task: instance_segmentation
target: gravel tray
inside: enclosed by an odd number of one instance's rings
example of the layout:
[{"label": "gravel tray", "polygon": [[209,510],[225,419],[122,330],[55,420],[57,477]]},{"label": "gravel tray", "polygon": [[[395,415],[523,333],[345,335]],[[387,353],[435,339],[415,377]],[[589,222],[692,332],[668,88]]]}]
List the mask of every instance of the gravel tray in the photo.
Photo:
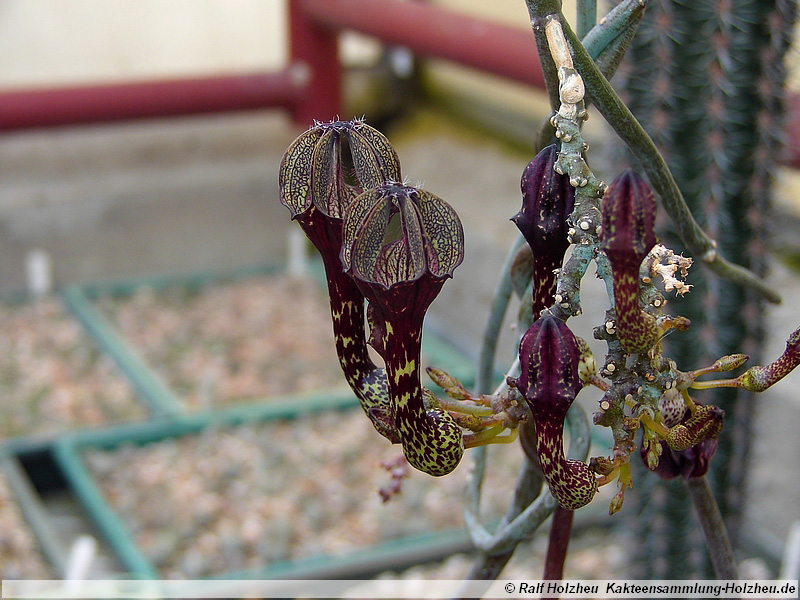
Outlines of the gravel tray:
[{"label": "gravel tray", "polygon": [[101,425],[127,420],[144,418],[147,414],[135,397],[133,389],[117,371],[112,362],[98,351],[79,323],[71,317],[61,301],[55,298],[48,298],[33,303],[14,305],[0,305],[0,416],[0,438],[37,434],[46,434],[80,427]]},{"label": "gravel tray", "polygon": [[336,358],[327,296],[320,286],[310,280],[271,276],[263,276],[193,287],[177,285],[157,290],[144,287],[125,297],[108,297],[97,299],[97,305],[121,335],[139,352],[146,362],[183,400],[189,410],[200,410],[282,395],[320,390],[348,390]]},{"label": "gravel tray", "polygon": [[[140,549],[165,578],[194,578],[256,568],[271,562],[320,555],[339,555],[384,541],[420,533],[462,526],[463,489],[468,468],[467,459],[453,474],[436,479],[414,471],[403,481],[402,492],[383,504],[378,491],[389,484],[392,478],[380,463],[401,456],[400,446],[391,446],[376,433],[362,411],[326,412],[293,421],[272,421],[233,427],[209,429],[199,434],[170,439],[140,447],[122,446],[112,450],[87,450],[83,457],[110,505],[122,517]],[[483,509],[487,519],[499,518],[505,510],[522,458],[518,444],[490,448],[503,455],[487,475]]]},{"label": "gravel tray", "polygon": [[0,473],[0,579],[49,579],[54,575],[40,552],[32,532],[27,525],[17,505],[5,476]]}]

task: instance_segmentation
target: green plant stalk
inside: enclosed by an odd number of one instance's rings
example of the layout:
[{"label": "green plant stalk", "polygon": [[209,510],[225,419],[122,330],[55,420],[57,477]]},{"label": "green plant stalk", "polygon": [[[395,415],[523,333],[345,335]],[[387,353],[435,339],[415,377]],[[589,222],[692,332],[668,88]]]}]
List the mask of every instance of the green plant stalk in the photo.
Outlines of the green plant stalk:
[{"label": "green plant stalk", "polygon": [[[499,526],[500,529],[513,520],[540,495],[544,481],[539,470],[525,457],[523,465],[518,475],[512,499],[507,510]],[[500,552],[494,553],[482,552],[465,577],[466,581],[483,580],[495,580],[512,557],[516,548],[516,544],[510,548]],[[477,514],[477,506],[473,506],[474,514]],[[478,497],[473,493],[472,498]]]},{"label": "green plant stalk", "polygon": [[[590,55],[596,61],[603,74],[608,78],[612,77],[629,46],[642,19],[646,6],[651,0],[624,0],[620,4],[609,12],[600,23],[593,25],[584,39],[585,46]],[[546,84],[553,112],[558,109],[560,102],[558,95],[558,78],[552,61],[548,58],[542,61]],[[552,143],[554,130],[549,117],[544,118],[534,136],[535,153]],[[546,51],[549,58],[549,47],[545,44],[540,48],[538,27],[533,29],[537,39],[537,47],[540,51]],[[555,89],[555,95],[549,94]]]},{"label": "green plant stalk", "polygon": [[577,5],[577,14],[576,27],[578,35],[583,40],[591,29],[595,26],[597,18],[597,0],[578,0]]},{"label": "green plant stalk", "polygon": [[510,278],[511,269],[515,255],[525,242],[523,236],[518,234],[515,239],[506,257],[495,289],[488,319],[485,327],[480,350],[475,385],[475,394],[488,394],[491,390],[495,355],[500,331],[510,300],[512,292],[512,286]]},{"label": "green plant stalk", "polygon": [[[521,542],[529,539],[540,525],[550,516],[557,505],[555,500],[547,488],[543,489],[533,502],[524,507],[514,519],[508,519],[511,513],[516,512],[528,497],[521,486],[527,482],[532,481],[531,466],[526,464],[525,468],[530,474],[518,478],[515,502],[495,532],[491,534],[481,523],[478,511],[481,485],[485,471],[485,447],[483,453],[474,453],[478,458],[472,463],[467,482],[465,505],[465,524],[475,546],[483,554],[478,560],[477,567],[492,556],[498,556],[513,550]],[[590,438],[588,421],[582,408],[577,404],[573,404],[567,414],[566,420],[570,434],[570,442],[567,456],[572,459],[585,461],[590,449]]]}]

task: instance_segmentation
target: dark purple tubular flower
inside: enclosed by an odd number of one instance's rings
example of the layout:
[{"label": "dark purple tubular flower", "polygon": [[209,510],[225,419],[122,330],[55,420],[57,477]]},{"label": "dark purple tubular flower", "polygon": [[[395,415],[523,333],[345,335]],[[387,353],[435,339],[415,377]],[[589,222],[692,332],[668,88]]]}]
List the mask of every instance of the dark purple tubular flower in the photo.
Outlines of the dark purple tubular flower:
[{"label": "dark purple tubular flower", "polygon": [[[675,451],[669,448],[668,444],[664,441],[660,442],[662,449],[658,464],[653,470],[661,478],[667,480],[680,476],[686,479],[700,477],[707,473],[711,459],[716,451],[718,443],[718,438],[705,440],[694,446],[682,451]],[[647,446],[642,446],[640,452],[643,461],[647,467]]]},{"label": "dark purple tubular flower", "polygon": [[654,227],[656,206],[652,192],[646,182],[634,172],[626,171],[617,177],[608,188],[603,199],[601,246],[611,261],[614,287],[614,297],[617,316],[616,328],[618,338],[623,349],[629,353],[647,352],[658,340],[658,330],[655,318],[641,310],[639,302],[639,272],[642,262],[656,242]]},{"label": "dark purple tubular flower", "polygon": [[394,425],[393,409],[389,397],[385,371],[375,365],[369,357],[364,326],[364,297],[356,284],[343,270],[340,259],[342,240],[342,217],[346,208],[364,187],[373,187],[381,183],[401,179],[400,166],[395,151],[384,136],[360,120],[318,124],[302,134],[289,146],[281,162],[279,173],[280,199],[321,254],[326,273],[337,352],[344,375],[376,429],[393,443],[399,442],[399,436]]},{"label": "dark purple tubular flower", "polygon": [[563,447],[563,428],[567,412],[583,384],[578,373],[580,349],[574,335],[564,322],[551,315],[546,315],[534,322],[522,338],[520,348],[521,376],[512,383],[525,398],[532,412],[536,438],[536,449],[543,474],[555,499],[562,508],[575,510],[589,503],[598,490],[596,476],[584,462],[565,459]]},{"label": "dark purple tubular flower", "polygon": [[554,144],[539,152],[526,167],[521,178],[521,189],[523,197],[522,209],[511,220],[515,223],[531,248],[533,259],[533,318],[538,318],[542,310],[552,304],[556,286],[555,270],[560,267],[569,244],[567,237],[567,220],[574,207],[574,189],[569,183],[569,176],[556,173],[553,168],[558,157],[558,147]]},{"label": "dark purple tubular flower", "polygon": [[463,453],[463,434],[449,413],[437,408],[425,409],[425,394],[420,381],[420,358],[422,326],[426,311],[446,280],[463,260],[464,242],[462,226],[454,210],[443,200],[425,191],[395,183],[387,183],[362,193],[347,209],[343,228],[342,265],[355,280],[377,314],[372,319],[380,324],[380,343],[387,370],[390,396],[393,403],[395,421],[408,462],[419,470],[437,476],[449,473],[457,466]]}]

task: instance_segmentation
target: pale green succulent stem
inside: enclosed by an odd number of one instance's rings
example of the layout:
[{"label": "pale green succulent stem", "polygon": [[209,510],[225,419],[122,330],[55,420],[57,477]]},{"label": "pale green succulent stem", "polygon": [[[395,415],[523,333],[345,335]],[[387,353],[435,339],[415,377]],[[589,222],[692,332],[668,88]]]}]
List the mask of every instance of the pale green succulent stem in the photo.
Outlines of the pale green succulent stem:
[{"label": "pale green succulent stem", "polygon": [[577,14],[576,27],[578,35],[583,40],[587,34],[595,25],[597,18],[597,0],[578,0],[577,5]]},{"label": "pale green succulent stem", "polygon": [[510,278],[510,273],[514,258],[518,250],[525,242],[523,236],[518,234],[513,243],[505,259],[495,290],[489,316],[485,328],[479,355],[475,386],[475,394],[488,394],[491,390],[495,357],[500,330],[508,307],[512,292],[512,286]]},{"label": "pale green succulent stem", "polygon": [[539,2],[528,0],[529,10],[532,5],[542,4],[553,18],[558,19],[567,39],[576,69],[583,78],[588,93],[602,115],[641,163],[654,189],[661,198],[665,209],[673,222],[678,234],[694,255],[699,256],[708,267],[720,277],[733,281],[756,291],[772,303],[780,303],[781,299],[779,294],[748,269],[729,262],[716,252],[716,243],[700,227],[692,215],[669,169],[652,140],[618,96],[598,68],[558,10],[551,10],[554,3],[550,0]]}]

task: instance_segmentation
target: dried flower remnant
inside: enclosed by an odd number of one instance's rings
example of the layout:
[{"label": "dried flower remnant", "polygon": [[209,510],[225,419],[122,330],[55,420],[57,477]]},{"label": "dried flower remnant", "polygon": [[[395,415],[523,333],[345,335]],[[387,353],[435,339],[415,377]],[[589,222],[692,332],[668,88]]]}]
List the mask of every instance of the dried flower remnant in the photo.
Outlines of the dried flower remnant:
[{"label": "dried flower remnant", "polygon": [[612,266],[614,297],[617,316],[616,325],[617,335],[623,349],[629,353],[640,353],[649,351],[658,340],[658,326],[655,318],[641,309],[639,301],[639,273],[642,262],[656,243],[654,224],[656,207],[652,192],[643,179],[632,171],[626,171],[616,178],[607,189],[603,202],[603,222],[601,236],[601,246],[607,255]]},{"label": "dried flower remnant", "polygon": [[692,285],[686,284],[684,281],[688,275],[688,269],[693,265],[693,259],[682,255],[677,255],[671,250],[660,244],[657,244],[650,253],[649,258],[651,260],[650,267],[650,271],[654,277],[660,277],[663,281],[665,291],[670,292],[674,290],[676,294],[682,296],[691,290]]},{"label": "dried flower remnant", "polygon": [[563,431],[566,414],[583,385],[579,373],[580,349],[575,337],[567,325],[562,321],[547,314],[535,322],[523,336],[520,347],[521,376],[511,382],[525,398],[532,412],[536,441],[536,451],[543,474],[554,497],[562,508],[574,510],[588,504],[597,492],[597,480],[594,472],[582,461],[565,459],[563,447]]},{"label": "dried flower remnant", "polygon": [[461,223],[452,207],[438,197],[423,190],[395,183],[386,183],[363,193],[347,208],[343,229],[342,264],[374,308],[382,328],[382,345],[395,424],[407,459],[412,466],[431,475],[446,475],[459,464],[464,449],[463,434],[451,415],[437,406],[426,406],[426,394],[420,383],[420,358],[422,327],[426,311],[445,283],[463,259],[464,243]]},{"label": "dried flower remnant", "polygon": [[344,272],[340,259],[342,240],[342,218],[347,205],[366,187],[401,178],[400,165],[394,150],[384,136],[360,120],[318,124],[302,134],[289,146],[281,162],[279,173],[280,200],[289,210],[321,255],[326,274],[337,353],[345,377],[377,431],[394,443],[399,443],[399,436],[393,422],[393,410],[389,397],[385,371],[375,365],[369,356],[364,325],[364,297],[355,282]]}]

